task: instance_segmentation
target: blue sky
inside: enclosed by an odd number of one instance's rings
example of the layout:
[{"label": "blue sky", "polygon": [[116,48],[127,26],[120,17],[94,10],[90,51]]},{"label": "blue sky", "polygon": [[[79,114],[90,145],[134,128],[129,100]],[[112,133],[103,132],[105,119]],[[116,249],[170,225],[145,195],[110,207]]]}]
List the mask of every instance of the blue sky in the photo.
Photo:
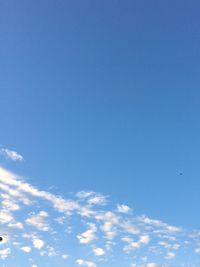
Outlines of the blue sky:
[{"label": "blue sky", "polygon": [[[199,121],[200,111],[199,98],[200,26],[199,11],[200,5],[198,1],[61,1],[9,1],[1,2],[0,13],[0,51],[1,55],[0,70],[0,142],[2,151],[0,164],[3,168],[17,174],[36,187],[67,198],[69,192],[90,191],[99,192],[105,196],[109,195],[114,203],[124,203],[133,208],[136,215],[145,214],[151,218],[192,231],[199,228],[200,220],[198,205],[200,198],[199,166],[200,150],[200,126]],[[16,151],[24,157],[23,161],[9,159],[4,149]],[[178,259],[174,266],[180,266]]]}]

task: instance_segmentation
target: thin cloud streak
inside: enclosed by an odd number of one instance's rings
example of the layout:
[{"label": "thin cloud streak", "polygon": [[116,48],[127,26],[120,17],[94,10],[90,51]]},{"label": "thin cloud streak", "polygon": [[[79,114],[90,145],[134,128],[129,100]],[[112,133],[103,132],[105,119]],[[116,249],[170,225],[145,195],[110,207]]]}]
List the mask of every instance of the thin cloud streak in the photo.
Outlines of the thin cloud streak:
[{"label": "thin cloud streak", "polygon": [[24,159],[22,155],[21,155],[17,152],[13,150],[11,150],[7,148],[0,148],[0,154],[5,157],[13,161],[23,161]]}]

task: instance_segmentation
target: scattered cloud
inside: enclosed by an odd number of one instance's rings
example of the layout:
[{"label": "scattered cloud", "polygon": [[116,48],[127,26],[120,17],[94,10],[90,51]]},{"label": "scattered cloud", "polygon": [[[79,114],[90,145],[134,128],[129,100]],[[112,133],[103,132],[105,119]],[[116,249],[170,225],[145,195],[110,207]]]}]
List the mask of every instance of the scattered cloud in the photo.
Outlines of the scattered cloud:
[{"label": "scattered cloud", "polygon": [[69,255],[65,254],[64,255],[63,253],[62,258],[66,260],[67,259],[69,258]]},{"label": "scattered cloud", "polygon": [[[173,226],[159,220],[152,219],[144,215],[134,215],[131,208],[125,204],[119,205],[113,205],[107,196],[91,191],[84,191],[74,194],[70,194],[70,198],[59,196],[49,192],[37,188],[28,183],[22,178],[0,167],[0,225],[3,237],[4,238],[0,245],[0,258],[5,262],[12,255],[16,260],[18,253],[24,253],[28,261],[32,255],[37,255],[31,262],[31,266],[40,266],[38,259],[42,256],[47,261],[53,258],[62,261],[66,260],[70,266],[100,267],[103,260],[109,264],[110,259],[113,266],[116,257],[116,262],[122,261],[123,266],[140,267],[163,267],[172,266],[177,256],[186,251],[191,254],[193,258],[199,257],[200,249],[200,231],[188,232],[181,227]],[[157,263],[158,256],[160,263]]]},{"label": "scattered cloud", "polygon": [[[147,267],[163,267],[155,263],[149,263],[147,264]],[[164,267],[164,266],[163,266]]]},{"label": "scattered cloud", "polygon": [[31,247],[27,246],[23,246],[22,248],[21,246],[21,250],[27,253],[30,253],[31,251]]},{"label": "scattered cloud", "polygon": [[0,259],[4,259],[3,260],[7,258],[10,254],[11,252],[10,248],[6,248],[1,250],[0,251]]},{"label": "scattered cloud", "polygon": [[48,213],[44,211],[41,211],[37,214],[35,214],[35,213],[31,215],[32,216],[26,219],[26,223],[35,227],[39,230],[43,231],[47,231],[49,230],[49,226],[48,225],[45,221],[45,220],[48,216]]},{"label": "scattered cloud", "polygon": [[94,225],[96,224],[89,224],[89,229],[83,233],[79,235],[77,235],[77,237],[80,243],[83,244],[88,244],[92,242],[95,238],[95,234],[97,230],[96,226]]},{"label": "scattered cloud", "polygon": [[131,208],[128,206],[123,204],[121,205],[117,205],[117,212],[122,213],[127,213],[131,211]]},{"label": "scattered cloud", "polygon": [[15,161],[22,161],[24,159],[22,155],[21,155],[17,152],[16,151],[5,148],[0,148],[0,154],[7,158],[12,160]]},{"label": "scattered cloud", "polygon": [[105,254],[105,250],[101,248],[94,248],[93,251],[96,256],[103,256]]},{"label": "scattered cloud", "polygon": [[94,262],[88,261],[82,259],[78,259],[76,262],[77,264],[81,266],[92,267],[96,267],[96,264]]},{"label": "scattered cloud", "polygon": [[43,240],[36,238],[37,239],[33,239],[33,244],[34,248],[38,249],[39,250],[44,247],[44,243],[45,244]]}]

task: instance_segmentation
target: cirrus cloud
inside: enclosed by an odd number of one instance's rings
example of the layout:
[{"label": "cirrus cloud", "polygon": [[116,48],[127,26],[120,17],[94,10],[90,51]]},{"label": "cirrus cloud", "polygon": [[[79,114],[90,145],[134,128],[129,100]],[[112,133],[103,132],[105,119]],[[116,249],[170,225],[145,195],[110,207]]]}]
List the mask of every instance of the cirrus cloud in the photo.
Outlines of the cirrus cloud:
[{"label": "cirrus cloud", "polygon": [[0,154],[5,157],[12,160],[13,161],[22,161],[24,159],[22,155],[20,155],[17,151],[11,150],[7,148],[0,148]]}]

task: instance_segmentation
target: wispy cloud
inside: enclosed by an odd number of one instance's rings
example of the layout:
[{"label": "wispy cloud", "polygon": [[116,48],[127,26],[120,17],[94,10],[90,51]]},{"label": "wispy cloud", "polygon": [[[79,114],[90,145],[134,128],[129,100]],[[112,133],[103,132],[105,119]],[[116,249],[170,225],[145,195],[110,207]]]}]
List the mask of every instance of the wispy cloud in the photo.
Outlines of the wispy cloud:
[{"label": "wispy cloud", "polygon": [[[32,265],[40,267],[39,257],[46,257],[46,261],[50,263],[52,257],[57,258],[58,266],[60,261],[66,261],[71,266],[100,267],[102,262],[106,262],[109,267],[110,261],[115,265],[113,261],[113,255],[117,262],[121,261],[121,266],[128,267],[162,267],[172,266],[176,259],[183,253],[189,253],[194,260],[191,264],[195,266],[195,259],[199,257],[200,245],[200,231],[188,232],[181,227],[173,226],[159,220],[152,219],[144,215],[135,215],[130,207],[125,204],[119,205],[113,205],[108,198],[99,193],[82,191],[67,198],[39,189],[26,182],[20,177],[0,167],[0,227],[5,241],[1,243],[0,250],[0,258],[6,261],[10,256],[14,256],[16,260],[18,255],[23,252],[29,262],[31,255]],[[179,266],[186,266],[184,262],[180,262]],[[33,255],[38,255],[34,259]]]},{"label": "wispy cloud", "polygon": [[0,148],[0,154],[7,158],[8,158],[14,161],[22,161],[24,159],[22,155],[21,155],[17,152],[16,151],[5,148]]}]

